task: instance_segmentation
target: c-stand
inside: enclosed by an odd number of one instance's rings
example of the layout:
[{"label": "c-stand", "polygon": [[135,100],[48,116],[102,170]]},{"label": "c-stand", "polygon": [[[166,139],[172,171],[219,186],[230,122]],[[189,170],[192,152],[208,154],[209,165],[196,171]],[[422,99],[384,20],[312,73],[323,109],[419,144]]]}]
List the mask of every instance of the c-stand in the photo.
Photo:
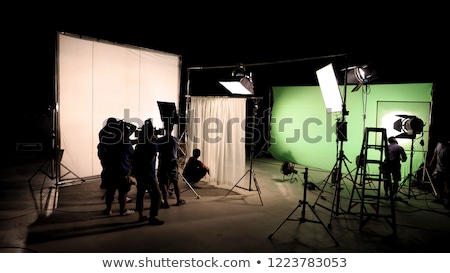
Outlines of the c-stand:
[{"label": "c-stand", "polygon": [[[261,192],[255,175],[255,171],[253,169],[253,162],[255,145],[254,141],[254,137],[255,119],[257,114],[258,104],[258,103],[261,98],[262,97],[253,97],[251,98],[252,100],[254,105],[253,109],[252,122],[252,130],[251,135],[252,139],[251,143],[250,160],[250,168],[246,172],[235,184],[227,193],[224,197],[225,197],[236,187],[247,190],[248,191],[254,191],[251,186],[252,180],[254,181],[256,188],[258,192],[259,198],[261,202],[261,206],[263,203],[261,196]],[[238,186],[239,182],[249,173],[250,174],[249,179],[249,187],[247,188],[243,188],[245,187]]]},{"label": "c-stand", "polygon": [[[304,183],[303,200],[299,200],[298,204],[294,209],[282,222],[268,237],[268,239],[271,239],[273,235],[277,232],[286,221],[299,221],[299,225],[301,225],[301,223],[309,222],[314,223],[321,224],[322,226],[327,232],[333,240],[335,242],[336,246],[339,246],[339,244],[330,231],[324,224],[320,219],[316,212],[306,200],[307,187],[308,183],[308,168],[305,168],[304,177]],[[318,220],[310,220],[305,217],[306,211],[306,206],[308,206]],[[301,215],[301,217],[297,218],[290,218],[298,208],[302,206],[303,204]]]}]

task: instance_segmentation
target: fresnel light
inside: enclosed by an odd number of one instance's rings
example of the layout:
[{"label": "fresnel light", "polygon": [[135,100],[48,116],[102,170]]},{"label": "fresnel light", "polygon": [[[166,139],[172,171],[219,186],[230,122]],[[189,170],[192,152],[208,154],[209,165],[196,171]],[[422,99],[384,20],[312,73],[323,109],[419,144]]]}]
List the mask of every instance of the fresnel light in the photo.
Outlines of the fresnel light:
[{"label": "fresnel light", "polygon": [[399,132],[401,132],[402,133],[396,136],[398,138],[409,138],[413,139],[417,136],[415,135],[423,132],[424,122],[419,118],[415,116],[411,115],[396,115],[401,118],[394,122],[393,127],[393,128]]}]

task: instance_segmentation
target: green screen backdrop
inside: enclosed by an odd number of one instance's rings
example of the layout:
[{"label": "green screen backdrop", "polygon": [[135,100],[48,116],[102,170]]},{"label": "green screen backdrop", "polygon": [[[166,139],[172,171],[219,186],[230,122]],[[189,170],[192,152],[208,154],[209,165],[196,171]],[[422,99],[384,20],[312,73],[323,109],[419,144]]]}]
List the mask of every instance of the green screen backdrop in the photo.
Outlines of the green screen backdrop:
[{"label": "green screen backdrop", "polygon": [[[321,91],[319,86],[297,86],[293,87],[273,87],[273,102],[271,122],[271,143],[269,151],[273,157],[282,161],[287,161],[309,167],[331,171],[336,162],[340,143],[337,139],[336,122],[342,120],[342,112],[327,113]],[[414,138],[397,138],[399,144],[405,148],[408,158],[402,165],[402,176],[408,176],[412,151],[412,171],[416,171],[424,160],[427,151],[432,92],[432,83],[409,83],[407,84],[373,84],[364,86],[356,92],[351,92],[354,86],[347,85],[346,108],[349,114],[345,116],[347,141],[343,141],[344,155],[348,158],[347,165],[350,172],[356,168],[355,160],[361,149],[365,127],[371,127],[386,128],[387,136],[396,136],[401,133],[393,128],[394,122],[402,117],[396,115],[406,115],[415,116],[423,121],[425,125],[421,134],[417,134]],[[339,86],[342,98],[345,97],[345,86]],[[349,172],[343,167],[342,173]]]}]

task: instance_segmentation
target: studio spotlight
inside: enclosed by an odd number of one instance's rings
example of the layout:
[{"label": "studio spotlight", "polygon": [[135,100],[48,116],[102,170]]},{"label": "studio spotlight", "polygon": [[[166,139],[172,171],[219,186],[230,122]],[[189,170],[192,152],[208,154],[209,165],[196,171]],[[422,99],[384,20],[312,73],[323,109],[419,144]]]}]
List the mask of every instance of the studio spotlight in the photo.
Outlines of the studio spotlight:
[{"label": "studio spotlight", "polygon": [[251,72],[247,73],[243,64],[238,64],[235,70],[233,70],[231,75],[231,79],[222,80],[218,82],[227,89],[230,93],[240,95],[254,95],[253,80],[253,76]]},{"label": "studio spotlight", "polygon": [[353,90],[350,92],[355,92],[359,90],[360,89],[362,85],[370,83],[368,82],[372,80],[373,80],[375,75],[375,71],[369,68],[368,64],[363,64],[365,65],[349,67],[348,69],[350,73],[348,73],[348,82],[352,82],[357,84]]},{"label": "studio spotlight", "polygon": [[394,122],[393,127],[393,128],[399,132],[401,132],[402,133],[396,136],[398,138],[407,138],[414,139],[416,135],[423,132],[424,123],[421,119],[411,115],[396,115],[401,118]]},{"label": "studio spotlight", "polygon": [[298,172],[299,171],[295,170],[295,165],[293,163],[289,162],[284,162],[281,167],[280,170],[282,174],[287,175],[293,174],[297,174]]},{"label": "studio spotlight", "polygon": [[298,172],[299,171],[295,170],[295,166],[293,163],[289,162],[285,161],[287,162],[283,162],[283,163],[281,166],[280,171],[283,175],[283,181],[285,176],[291,175],[290,180],[291,183],[298,180],[296,179],[298,178],[294,177],[294,174],[297,174]]}]

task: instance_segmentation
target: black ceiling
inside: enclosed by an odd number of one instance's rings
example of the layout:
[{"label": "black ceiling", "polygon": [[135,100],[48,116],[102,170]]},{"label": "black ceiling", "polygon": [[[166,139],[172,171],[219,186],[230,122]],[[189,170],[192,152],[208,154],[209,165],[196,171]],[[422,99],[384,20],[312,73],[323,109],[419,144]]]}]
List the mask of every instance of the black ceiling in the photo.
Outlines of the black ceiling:
[{"label": "black ceiling", "polygon": [[[416,8],[412,6],[375,6],[371,2],[367,8],[360,2],[356,8],[340,2],[335,7],[320,1],[316,7],[297,2],[290,4],[269,2],[265,4],[243,3],[187,3],[161,2],[129,3],[109,2],[84,5],[80,2],[63,2],[46,7],[42,3],[22,5],[15,15],[13,9],[8,10],[11,19],[5,23],[3,31],[4,75],[6,89],[2,110],[5,117],[31,115],[38,113],[48,114],[48,107],[52,104],[55,85],[55,37],[57,32],[65,32],[116,43],[153,49],[180,55],[184,72],[191,67],[233,66],[241,62],[254,73],[256,90],[273,85],[306,85],[317,84],[314,71],[331,60],[339,70],[348,65],[369,64],[377,70],[377,83],[432,82],[444,83],[447,88],[441,88],[441,99],[436,100],[449,115],[446,104],[449,94],[445,67],[449,62],[446,16],[440,16],[439,12],[443,7],[434,6],[430,9],[423,3]],[[347,57],[328,58],[335,55]],[[20,121],[16,126],[24,126]]]},{"label": "black ceiling", "polygon": [[[172,6],[161,8],[135,5],[100,7],[96,9],[77,6],[57,7],[46,15],[40,15],[21,31],[15,30],[4,35],[13,38],[5,46],[16,50],[19,44],[20,54],[7,56],[19,56],[11,63],[12,78],[23,89],[15,95],[27,93],[29,107],[34,107],[35,102],[52,96],[54,87],[55,32],[64,32],[112,42],[158,50],[181,55],[184,73],[188,67],[232,66],[241,63],[253,71],[256,85],[304,85],[317,84],[314,71],[333,60],[336,69],[341,69],[348,65],[369,64],[377,70],[377,83],[431,82],[442,81],[444,73],[438,70],[448,59],[448,45],[441,17],[423,17],[393,9],[377,13],[338,12],[332,8],[327,11],[321,8],[279,5],[260,7],[238,5],[223,7],[218,4],[213,7],[202,4],[197,7],[190,4],[175,10]],[[329,58],[325,57],[346,55],[346,58]],[[43,20],[42,16],[47,16],[49,20]]]}]

